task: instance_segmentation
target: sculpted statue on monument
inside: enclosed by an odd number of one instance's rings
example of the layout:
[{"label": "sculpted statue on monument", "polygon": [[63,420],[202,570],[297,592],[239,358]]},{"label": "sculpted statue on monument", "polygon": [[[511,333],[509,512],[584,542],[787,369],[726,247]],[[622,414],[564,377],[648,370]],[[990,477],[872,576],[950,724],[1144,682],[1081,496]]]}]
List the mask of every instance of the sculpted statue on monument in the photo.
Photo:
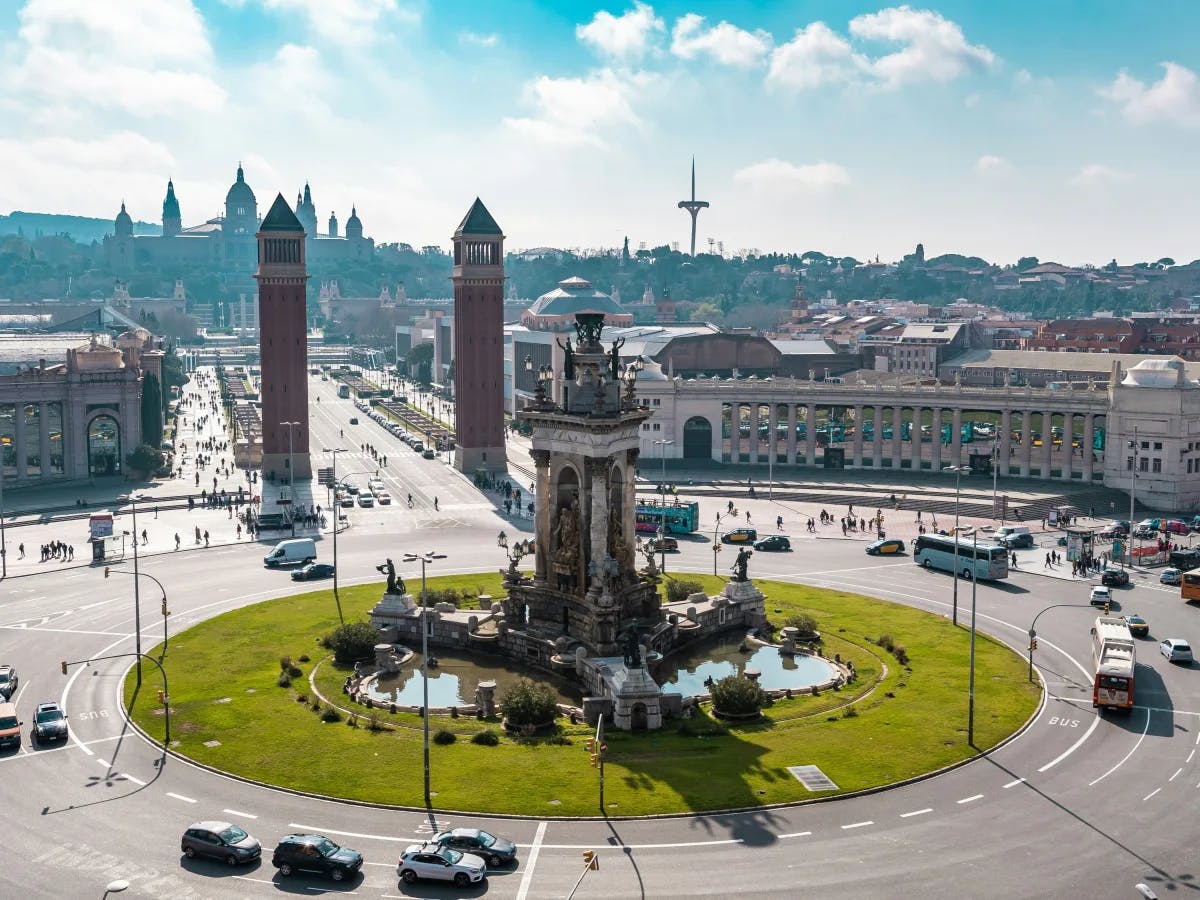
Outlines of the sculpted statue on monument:
[{"label": "sculpted statue on monument", "polygon": [[560,590],[567,590],[573,586],[578,574],[580,530],[578,500],[560,511],[556,536],[556,551],[554,557],[554,570],[558,578],[558,586]]},{"label": "sculpted statue on monument", "polygon": [[642,668],[639,628],[636,622],[632,622],[622,630],[622,640],[625,666],[631,669]]},{"label": "sculpted statue on monument", "polygon": [[609,553],[613,558],[622,563],[626,560],[628,552],[628,546],[624,538],[621,518],[617,509],[613,508],[609,510],[608,533]]},{"label": "sculpted statue on monument", "polygon": [[378,572],[385,573],[387,577],[386,594],[398,594],[402,595],[406,593],[406,588],[402,579],[397,577],[393,562],[389,557],[384,564],[380,564],[376,568]]},{"label": "sculpted statue on monument", "polygon": [[748,562],[753,552],[746,547],[742,547],[739,552],[737,557],[731,567],[733,574],[733,580],[737,582],[745,582],[749,580],[748,575]]}]

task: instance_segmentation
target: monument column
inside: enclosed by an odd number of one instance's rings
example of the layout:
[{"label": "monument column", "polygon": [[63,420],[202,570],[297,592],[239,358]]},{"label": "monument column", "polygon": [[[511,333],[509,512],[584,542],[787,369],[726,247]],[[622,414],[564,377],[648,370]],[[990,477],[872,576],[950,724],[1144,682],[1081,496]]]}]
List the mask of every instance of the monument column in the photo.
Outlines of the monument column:
[{"label": "monument column", "polygon": [[816,408],[815,404],[810,403],[806,405],[806,464],[809,466],[816,466]]},{"label": "monument column", "polygon": [[883,423],[882,413],[883,409],[877,402],[873,409],[873,428],[872,457],[873,469],[878,470],[881,466],[882,459]]},{"label": "monument column", "polygon": [[1094,477],[1094,459],[1095,415],[1087,412],[1084,416],[1083,435],[1081,449],[1083,465],[1083,479],[1086,484],[1091,485]]},{"label": "monument column", "polygon": [[778,406],[774,401],[769,405],[768,416],[768,459],[773,464],[778,463]]},{"label": "monument column", "polygon": [[589,560],[597,564],[607,556],[607,543],[609,508],[607,486],[607,461],[603,459],[587,459],[586,464],[586,474],[590,484],[589,535]]},{"label": "monument column", "polygon": [[[48,416],[49,402],[39,402],[39,419],[40,475],[42,479],[49,477],[52,469],[51,460],[51,450],[49,438],[49,421]],[[145,441],[145,435],[142,440]]]},{"label": "monument column", "polygon": [[730,434],[730,464],[736,464],[740,462],[741,444],[741,403],[733,402],[730,406],[729,430]]},{"label": "monument column", "polygon": [[633,570],[637,569],[636,542],[636,476],[637,464],[640,453],[638,449],[634,448],[626,451],[626,459],[627,463],[625,471],[622,529],[622,537],[625,543],[626,551],[626,559],[620,561],[622,566]]},{"label": "monument column", "polygon": [[548,579],[547,559],[551,543],[550,513],[552,504],[550,493],[550,450],[534,449],[529,452],[535,464],[535,544],[536,548],[535,559],[535,583],[540,586],[546,586]]},{"label": "monument column", "polygon": [[999,427],[1000,430],[996,464],[1000,475],[1006,477],[1009,473],[1009,462],[1012,450],[1011,437],[1012,427],[1010,410],[1006,409],[1001,412]]},{"label": "monument column", "polygon": [[932,458],[931,469],[936,472],[942,470],[942,443],[943,411],[941,407],[933,409],[931,426],[932,450]]},{"label": "monument column", "polygon": [[795,404],[787,404],[787,440],[786,461],[788,465],[795,465],[796,461],[797,449],[796,427],[797,425],[797,408]]}]

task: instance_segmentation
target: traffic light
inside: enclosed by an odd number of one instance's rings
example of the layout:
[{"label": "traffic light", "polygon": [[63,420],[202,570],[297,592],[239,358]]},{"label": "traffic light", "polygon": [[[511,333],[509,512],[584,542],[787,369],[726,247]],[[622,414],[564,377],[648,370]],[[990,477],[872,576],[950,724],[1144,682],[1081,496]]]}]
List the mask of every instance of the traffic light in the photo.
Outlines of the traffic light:
[{"label": "traffic light", "polygon": [[593,768],[599,768],[600,764],[600,754],[595,752],[590,755],[590,763]]},{"label": "traffic light", "polygon": [[61,671],[64,676],[68,674],[68,663],[64,659],[61,663]]},{"label": "traffic light", "polygon": [[167,607],[167,603],[164,597],[161,606],[161,613],[163,617],[167,617],[169,614]]},{"label": "traffic light", "polygon": [[583,851],[583,858],[586,869],[594,871],[600,869],[596,852],[592,850]]},{"label": "traffic light", "polygon": [[1104,608],[1104,615],[1108,616],[1110,614],[1111,606],[1111,601],[1106,601]]},{"label": "traffic light", "polygon": [[1037,639],[1035,638],[1031,640],[1030,649],[1031,652],[1037,650],[1038,644]]}]

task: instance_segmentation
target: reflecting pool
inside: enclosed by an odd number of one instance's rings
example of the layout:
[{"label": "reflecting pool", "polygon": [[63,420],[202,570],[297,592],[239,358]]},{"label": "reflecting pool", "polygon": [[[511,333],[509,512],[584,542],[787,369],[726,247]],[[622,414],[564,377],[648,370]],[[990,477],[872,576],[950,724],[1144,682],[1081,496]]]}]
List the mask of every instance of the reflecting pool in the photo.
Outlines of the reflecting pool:
[{"label": "reflecting pool", "polygon": [[710,678],[714,681],[752,669],[761,672],[759,683],[764,690],[776,690],[805,688],[828,681],[839,674],[833,665],[822,659],[802,655],[790,656],[780,654],[777,647],[749,644],[749,652],[740,651],[743,641],[740,636],[725,636],[706,641],[667,657],[656,671],[656,677],[665,692],[692,696],[710,692],[705,680]]},{"label": "reflecting pool", "polygon": [[[495,696],[497,703],[509,688],[523,677],[551,687],[556,692],[559,703],[579,705],[582,695],[564,680],[540,671],[520,668],[500,657],[439,650],[436,654],[437,665],[429,668],[429,708],[474,705],[477,685],[482,681],[495,681],[497,685]],[[373,701],[381,703],[395,703],[402,706],[420,706],[422,702],[421,654],[417,652],[404,664],[396,675],[382,676],[371,685],[368,694]]]}]

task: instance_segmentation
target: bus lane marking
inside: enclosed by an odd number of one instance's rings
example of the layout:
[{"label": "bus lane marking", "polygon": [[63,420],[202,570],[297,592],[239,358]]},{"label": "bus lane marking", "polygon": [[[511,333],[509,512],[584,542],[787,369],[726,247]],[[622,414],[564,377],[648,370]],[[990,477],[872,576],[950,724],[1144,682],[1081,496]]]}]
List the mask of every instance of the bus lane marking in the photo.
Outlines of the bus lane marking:
[{"label": "bus lane marking", "polygon": [[1148,732],[1150,717],[1150,710],[1146,709],[1146,721],[1142,732],[1134,746],[1131,749],[1119,762],[1102,775],[1089,783],[1089,787],[1094,786],[1114,772],[1118,769],[1137,751]]}]

